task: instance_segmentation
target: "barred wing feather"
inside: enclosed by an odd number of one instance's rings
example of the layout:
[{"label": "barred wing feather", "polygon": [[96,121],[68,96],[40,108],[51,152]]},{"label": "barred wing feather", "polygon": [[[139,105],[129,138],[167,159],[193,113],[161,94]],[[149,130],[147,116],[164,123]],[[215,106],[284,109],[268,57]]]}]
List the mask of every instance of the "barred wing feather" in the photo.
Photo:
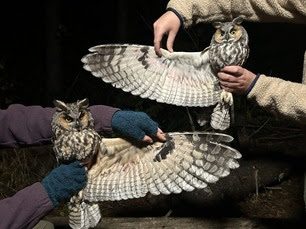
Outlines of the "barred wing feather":
[{"label": "barred wing feather", "polygon": [[221,178],[229,175],[231,169],[235,169],[239,167],[237,160],[242,156],[238,151],[226,145],[234,139],[230,135],[206,132],[201,132],[195,133],[187,132],[185,133],[167,133],[167,142],[163,143],[157,142],[152,145],[138,145],[119,138],[109,139],[103,138],[101,145],[101,151],[97,157],[97,163],[89,170],[88,179],[88,183],[83,191],[84,200],[91,202],[110,201],[143,197],[148,193],[155,195],[163,194],[178,193],[184,191],[191,191],[195,189],[203,189],[210,183],[215,183]]},{"label": "barred wing feather", "polygon": [[[104,82],[112,84],[115,88],[121,88],[123,91],[159,102],[181,106],[196,107],[205,107],[215,105],[220,99],[220,94],[221,90],[217,80],[210,67],[208,49],[202,52],[188,53],[180,52],[170,53],[166,50],[162,50],[165,56],[159,57],[155,54],[154,47],[150,46],[129,44],[108,44],[106,45],[99,45],[89,49],[90,53],[83,57],[81,61],[84,63],[84,69],[91,72],[95,76],[102,79]],[[197,61],[198,65],[193,62]]]}]

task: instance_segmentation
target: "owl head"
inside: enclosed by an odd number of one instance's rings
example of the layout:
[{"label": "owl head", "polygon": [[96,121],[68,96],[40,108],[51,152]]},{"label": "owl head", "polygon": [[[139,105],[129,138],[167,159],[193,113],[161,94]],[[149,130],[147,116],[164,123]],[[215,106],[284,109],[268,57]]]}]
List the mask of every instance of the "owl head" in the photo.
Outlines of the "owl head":
[{"label": "owl head", "polygon": [[242,37],[247,39],[247,33],[245,29],[240,25],[244,19],[242,18],[244,17],[240,16],[236,18],[231,22],[214,22],[213,25],[216,29],[212,42],[215,43],[215,42],[219,43],[232,42],[240,40]]},{"label": "owl head", "polygon": [[66,103],[59,100],[54,100],[53,102],[56,108],[56,112],[53,117],[52,124],[52,129],[60,127],[62,129],[69,131],[81,131],[88,128],[93,128],[94,124],[93,118],[88,110],[89,102],[87,98],[86,98],[82,100],[77,100],[77,102],[71,103]]}]

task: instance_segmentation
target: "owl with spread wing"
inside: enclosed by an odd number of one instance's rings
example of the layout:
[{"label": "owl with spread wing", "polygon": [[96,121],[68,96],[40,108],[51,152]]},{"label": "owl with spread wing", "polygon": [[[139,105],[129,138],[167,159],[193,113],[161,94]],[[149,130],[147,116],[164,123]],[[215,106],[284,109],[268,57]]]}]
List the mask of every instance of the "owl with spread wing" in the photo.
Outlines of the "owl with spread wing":
[{"label": "owl with spread wing", "polygon": [[68,204],[69,214],[69,225],[73,228],[88,228],[96,226],[101,218],[100,210],[98,204],[104,201],[116,201],[143,197],[149,193],[155,195],[172,193],[177,194],[183,191],[191,191],[204,188],[211,183],[215,183],[221,178],[228,176],[231,170],[239,167],[238,159],[242,156],[237,150],[229,146],[233,138],[223,133],[203,132],[176,132],[166,133],[166,141],[149,144],[128,139],[118,138],[106,138],[99,135],[94,129],[94,121],[88,109],[89,101],[84,99],[73,103],[66,103],[55,99],[54,103],[57,108],[51,123],[54,134],[53,139],[53,149],[58,160],[62,162],[70,160],[79,160],[87,166],[88,178],[85,188],[71,198]]},{"label": "owl with spread wing", "polygon": [[[121,88],[124,92],[129,92],[142,98],[148,98],[157,102],[189,107],[201,107],[205,108],[215,106],[211,115],[210,125],[215,129],[224,130],[230,126],[230,109],[233,103],[233,99],[232,94],[221,89],[216,73],[226,66],[231,65],[243,65],[249,55],[248,38],[248,34],[241,24],[243,17],[238,17],[229,22],[214,22],[213,25],[216,29],[211,41],[210,46],[199,52],[172,52],[162,49],[163,57],[158,57],[155,52],[153,46],[129,44],[109,44],[96,46],[89,49],[91,53],[84,56],[81,60],[84,64],[84,69],[91,72],[95,76],[117,88]],[[201,125],[207,122],[200,117],[207,117],[206,111],[198,117],[198,123]]]}]

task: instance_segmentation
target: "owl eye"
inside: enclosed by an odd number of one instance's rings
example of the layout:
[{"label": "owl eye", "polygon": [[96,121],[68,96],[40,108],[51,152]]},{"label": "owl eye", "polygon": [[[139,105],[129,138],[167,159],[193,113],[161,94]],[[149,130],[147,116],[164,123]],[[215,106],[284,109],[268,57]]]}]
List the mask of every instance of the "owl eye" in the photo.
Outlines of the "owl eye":
[{"label": "owl eye", "polygon": [[221,30],[221,36],[224,36],[225,32]]},{"label": "owl eye", "polygon": [[236,32],[235,28],[234,30],[233,28],[230,32],[230,34],[234,35]]},{"label": "owl eye", "polygon": [[66,121],[69,123],[73,121],[73,119],[69,116],[65,116],[64,120],[65,118],[65,122]]}]

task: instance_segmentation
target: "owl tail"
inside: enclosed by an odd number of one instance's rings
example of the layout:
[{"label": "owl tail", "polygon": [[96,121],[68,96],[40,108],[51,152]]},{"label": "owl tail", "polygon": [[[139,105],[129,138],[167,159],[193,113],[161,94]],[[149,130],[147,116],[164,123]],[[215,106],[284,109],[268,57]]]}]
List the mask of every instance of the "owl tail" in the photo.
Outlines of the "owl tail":
[{"label": "owl tail", "polygon": [[212,114],[211,117],[211,123],[210,121],[211,126],[215,129],[222,130],[229,128],[231,119],[230,109],[233,104],[233,98],[232,94],[223,90],[221,93],[220,100],[220,101],[214,109]]},{"label": "owl tail", "polygon": [[220,130],[224,130],[230,127],[230,116],[229,107],[227,108],[228,105],[221,105],[221,103],[218,103],[216,107],[215,107],[211,116],[211,120],[210,125],[211,123],[212,128]]},{"label": "owl tail", "polygon": [[73,229],[86,229],[94,227],[97,225],[101,218],[100,209],[99,210],[99,205],[94,203],[87,203],[83,201],[81,197],[83,193],[79,192],[80,193],[76,195],[71,198],[69,204],[68,202],[69,216],[69,226]]}]

